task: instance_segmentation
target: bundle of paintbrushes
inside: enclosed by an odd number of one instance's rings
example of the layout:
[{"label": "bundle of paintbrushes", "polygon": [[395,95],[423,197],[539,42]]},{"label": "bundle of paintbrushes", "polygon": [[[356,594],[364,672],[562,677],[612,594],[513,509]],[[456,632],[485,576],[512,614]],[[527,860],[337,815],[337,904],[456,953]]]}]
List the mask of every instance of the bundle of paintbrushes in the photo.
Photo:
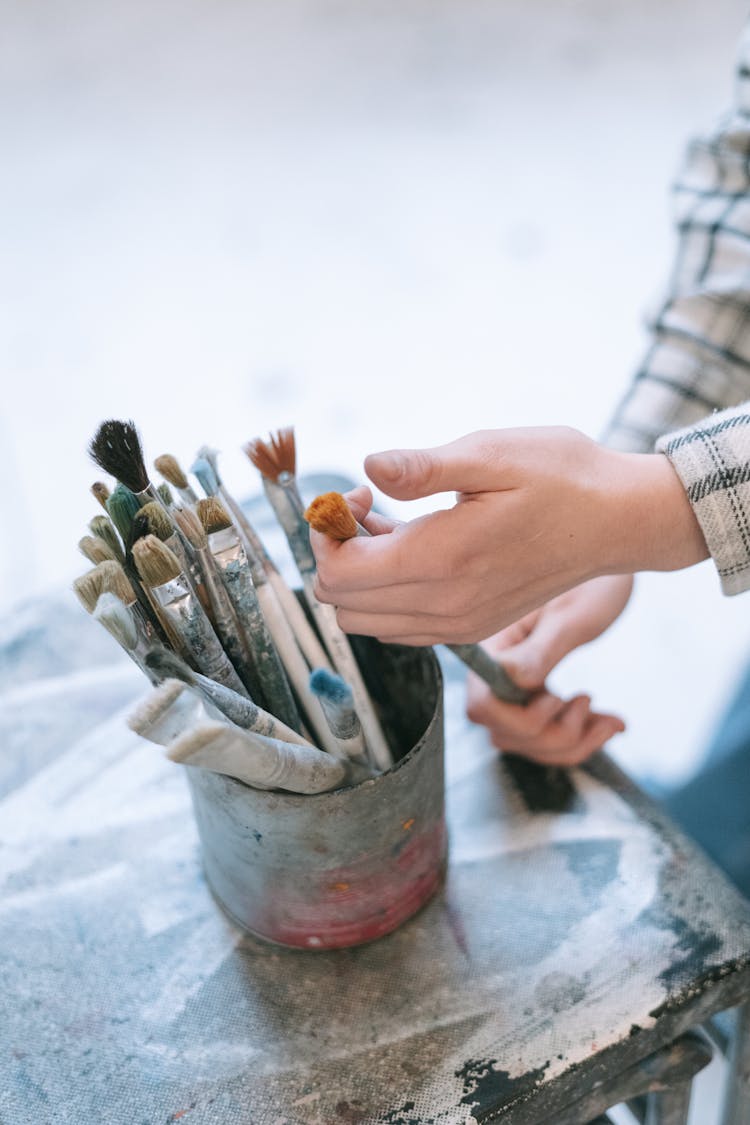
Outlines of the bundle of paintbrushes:
[{"label": "bundle of paintbrushes", "polygon": [[129,719],[132,729],[165,748],[170,760],[228,775],[254,787],[312,794],[353,784],[392,766],[391,752],[349,641],[337,625],[334,609],[318,602],[313,592],[315,564],[295,474],[295,441],[291,428],[247,445],[248,456],[261,471],[265,492],[285,534],[301,579],[302,599],[287,584],[257,532],[220,478],[215,451],[203,447],[190,470],[205,495],[200,499],[175,457],[162,454],[153,464],[165,483],[155,486],[149,478],[139,436],[132,422],[102,422],[89,448],[94,462],[117,481],[112,487],[97,481],[91,489],[104,511],[93,518],[78,547],[94,567],[73,583],[83,607],[105,626],[155,686]]}]

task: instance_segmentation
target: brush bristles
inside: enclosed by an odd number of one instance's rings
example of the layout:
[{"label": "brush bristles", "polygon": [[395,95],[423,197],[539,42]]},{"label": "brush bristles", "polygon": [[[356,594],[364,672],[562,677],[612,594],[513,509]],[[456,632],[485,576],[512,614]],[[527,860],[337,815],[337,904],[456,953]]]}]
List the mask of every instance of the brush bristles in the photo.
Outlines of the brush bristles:
[{"label": "brush bristles", "polygon": [[90,520],[88,525],[92,535],[101,539],[108,544],[112,552],[113,557],[117,558],[119,562],[124,562],[124,553],[122,544],[118,535],[110,519],[105,515],[97,515]]},{"label": "brush bristles", "polygon": [[167,679],[151,692],[147,698],[143,701],[128,715],[127,720],[128,727],[135,733],[143,737],[185,690],[185,685],[176,679]]},{"label": "brush bristles", "polygon": [[168,539],[175,534],[175,527],[162,505],[156,501],[151,501],[143,506],[135,518],[134,523],[138,522],[141,526],[144,520],[147,525],[147,534],[152,534],[163,541]]},{"label": "brush bristles", "polygon": [[358,524],[342,494],[332,491],[321,495],[311,502],[304,514],[305,518],[313,529],[333,539],[344,541],[356,537],[358,530]]},{"label": "brush bristles", "polygon": [[163,478],[177,489],[186,489],[189,485],[188,479],[176,458],[170,454],[164,454],[156,458],[153,465]]},{"label": "brush bristles", "polygon": [[96,603],[93,615],[115,638],[122,647],[130,651],[136,648],[138,640],[138,633],[134,620],[128,610],[116,596],[110,592],[105,592],[100,595]]},{"label": "brush bristles", "polygon": [[191,545],[197,550],[201,550],[207,547],[207,534],[200,519],[196,513],[189,509],[175,509],[173,514],[178,527]]},{"label": "brush bristles", "polygon": [[106,511],[106,502],[110,495],[110,490],[104,482],[98,481],[91,486],[91,491],[94,496],[101,505]]},{"label": "brush bristles", "polygon": [[132,550],[134,561],[139,574],[145,585],[152,587],[161,586],[179,577],[181,570],[180,563],[174,553],[154,535],[149,535],[134,542]]},{"label": "brush bristles", "polygon": [[104,561],[116,559],[110,545],[102,539],[95,536],[83,536],[78,543],[78,547],[81,552],[88,561],[95,565]]},{"label": "brush bristles", "polygon": [[157,487],[156,491],[161,500],[162,504],[167,508],[170,509],[174,507],[174,498],[169,486],[166,482],[162,481]]},{"label": "brush bristles", "polygon": [[149,485],[140,439],[134,423],[110,419],[102,422],[89,446],[89,453],[96,464],[135,493],[142,493]]},{"label": "brush bristles", "polygon": [[243,450],[254,465],[264,477],[276,482],[281,473],[287,473],[294,477],[296,469],[296,445],[293,427],[284,427],[270,434],[267,442],[257,438],[245,444]]},{"label": "brush bristles", "polygon": [[310,675],[309,684],[310,689],[314,694],[342,707],[353,707],[353,695],[351,687],[342,677],[323,668],[312,670]]},{"label": "brush bristles", "polygon": [[224,530],[232,526],[231,520],[222,502],[216,497],[198,500],[196,507],[197,515],[207,535]]},{"label": "brush bristles", "polygon": [[139,501],[132,491],[122,484],[118,484],[109,497],[106,504],[106,509],[112,521],[116,527],[124,543],[127,543],[130,536],[133,519],[140,509]]},{"label": "brush bristles", "polygon": [[202,445],[199,449],[196,455],[198,459],[207,461],[211,467],[218,487],[222,484],[218,468],[218,450],[206,445]]},{"label": "brush bristles", "polygon": [[217,722],[204,722],[187,731],[172,742],[167,749],[166,754],[172,761],[180,762],[207,748],[218,740],[225,740],[230,732],[226,724]]},{"label": "brush bristles", "polygon": [[74,581],[73,588],[81,603],[91,615],[94,611],[98,600],[102,593],[109,592],[113,594],[125,605],[130,605],[136,600],[133,589],[122,567],[117,561],[108,560],[100,563],[92,570]]},{"label": "brush bristles", "polygon": [[195,475],[206,495],[210,497],[215,495],[218,490],[218,482],[211,463],[206,458],[198,457],[191,467],[191,472]]},{"label": "brush bristles", "polygon": [[175,678],[191,685],[195,682],[195,674],[183,660],[175,654],[165,649],[154,648],[147,653],[145,659],[146,666],[151,670],[162,680],[169,678]]}]

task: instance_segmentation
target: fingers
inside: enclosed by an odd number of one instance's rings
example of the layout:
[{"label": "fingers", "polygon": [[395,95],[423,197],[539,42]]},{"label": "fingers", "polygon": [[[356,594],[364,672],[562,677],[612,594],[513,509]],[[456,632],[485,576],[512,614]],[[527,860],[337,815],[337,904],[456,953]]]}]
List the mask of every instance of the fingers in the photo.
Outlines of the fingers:
[{"label": "fingers", "polygon": [[379,535],[389,533],[399,526],[400,522],[371,511],[373,501],[372,492],[366,485],[362,485],[345,494],[345,498],[358,522],[372,535]]},{"label": "fingers", "polygon": [[365,471],[374,484],[388,495],[401,500],[414,499],[449,491],[469,493],[487,490],[496,491],[510,486],[502,455],[502,431],[480,431],[442,446],[425,449],[390,450],[369,455],[365,461]]},{"label": "fingers", "polygon": [[591,711],[589,695],[578,695],[566,703],[547,691],[540,692],[526,708],[503,703],[493,697],[483,682],[471,675],[467,687],[467,714],[471,720],[487,726],[491,742],[497,749],[519,754],[546,765],[569,766],[580,764],[612,737],[626,728],[620,717]]}]

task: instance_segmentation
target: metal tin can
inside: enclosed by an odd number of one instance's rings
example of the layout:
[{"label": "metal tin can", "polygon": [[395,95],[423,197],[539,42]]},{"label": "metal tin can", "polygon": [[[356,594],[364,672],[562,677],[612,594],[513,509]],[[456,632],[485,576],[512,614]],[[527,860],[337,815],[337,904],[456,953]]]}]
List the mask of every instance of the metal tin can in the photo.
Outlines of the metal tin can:
[{"label": "metal tin can", "polygon": [[206,877],[216,899],[233,921],[256,937],[287,946],[318,950],[352,946],[373,940],[394,930],[429,900],[442,883],[448,858],[444,807],[442,675],[433,651],[386,645],[364,638],[352,638],[366,683],[378,707],[395,762],[392,769],[352,787],[310,796],[254,789],[238,781],[200,769],[187,770],[201,843]]}]

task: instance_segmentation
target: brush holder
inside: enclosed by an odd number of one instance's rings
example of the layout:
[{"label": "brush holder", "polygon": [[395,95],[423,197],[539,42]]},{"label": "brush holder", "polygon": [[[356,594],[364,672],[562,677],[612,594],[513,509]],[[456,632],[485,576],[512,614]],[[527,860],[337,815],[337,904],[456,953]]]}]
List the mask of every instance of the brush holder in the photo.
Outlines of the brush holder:
[{"label": "brush holder", "polygon": [[214,896],[232,920],[252,935],[284,946],[318,950],[348,947],[371,941],[393,931],[428,901],[443,882],[447,858],[447,836],[444,813],[443,724],[442,675],[432,650],[383,645],[366,638],[350,638],[371,696],[376,704],[396,763],[387,772],[349,788],[308,796],[257,790],[231,778],[194,768],[187,771],[201,844],[206,877]]}]

